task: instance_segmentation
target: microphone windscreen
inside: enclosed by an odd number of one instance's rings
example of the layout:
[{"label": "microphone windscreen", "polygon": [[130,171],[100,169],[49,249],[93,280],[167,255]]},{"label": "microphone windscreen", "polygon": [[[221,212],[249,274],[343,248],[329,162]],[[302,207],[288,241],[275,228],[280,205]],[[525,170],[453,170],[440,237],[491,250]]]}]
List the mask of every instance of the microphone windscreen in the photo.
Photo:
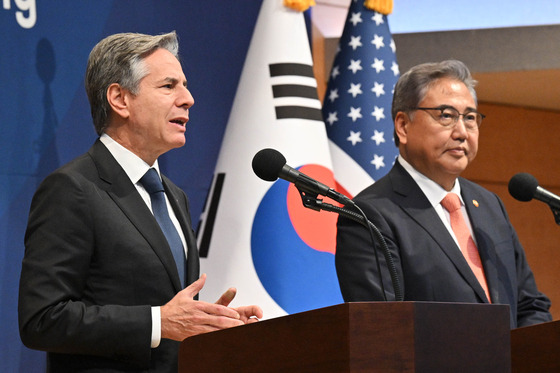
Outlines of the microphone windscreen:
[{"label": "microphone windscreen", "polygon": [[286,159],[281,153],[274,149],[267,148],[261,150],[255,154],[252,162],[252,166],[253,170],[258,177],[264,180],[269,181],[273,181],[277,180],[281,170],[286,163]]},{"label": "microphone windscreen", "polygon": [[535,194],[537,188],[539,184],[536,178],[530,174],[526,173],[518,173],[511,178],[508,185],[508,189],[510,194],[516,199],[520,201],[528,201],[532,200]]}]

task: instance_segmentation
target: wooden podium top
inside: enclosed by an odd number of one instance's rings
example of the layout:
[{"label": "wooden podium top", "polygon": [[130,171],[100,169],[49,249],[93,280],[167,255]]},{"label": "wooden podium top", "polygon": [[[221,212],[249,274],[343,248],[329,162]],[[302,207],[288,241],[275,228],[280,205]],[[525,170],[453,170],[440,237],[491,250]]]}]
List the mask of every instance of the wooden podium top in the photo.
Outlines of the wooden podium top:
[{"label": "wooden podium top", "polygon": [[554,373],[560,372],[560,320],[516,329],[511,331],[512,363],[512,372],[519,373],[527,373],[532,372],[545,373],[549,372]]},{"label": "wooden podium top", "polygon": [[502,305],[419,302],[365,302],[361,303],[347,303],[263,321],[257,323],[188,338],[181,345],[179,361],[179,372],[371,372],[511,372],[509,307]]}]

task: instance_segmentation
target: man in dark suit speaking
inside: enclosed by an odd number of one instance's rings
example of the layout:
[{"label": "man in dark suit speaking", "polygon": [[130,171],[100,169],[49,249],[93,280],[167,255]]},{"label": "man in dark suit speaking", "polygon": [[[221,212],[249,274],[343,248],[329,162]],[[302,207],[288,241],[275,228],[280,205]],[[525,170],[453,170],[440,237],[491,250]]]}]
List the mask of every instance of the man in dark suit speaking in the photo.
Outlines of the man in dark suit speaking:
[{"label": "man in dark suit speaking", "polygon": [[214,304],[198,301],[195,297],[205,284],[205,274],[199,278],[199,258],[189,215],[187,198],[183,191],[159,172],[157,157],[172,149],[183,146],[190,109],[194,103],[178,58],[177,36],[173,33],[156,36],[128,33],[109,36],[95,46],[89,57],[85,82],[95,128],[100,137],[88,152],[55,171],[42,182],[32,201],[25,241],[25,249],[20,284],[19,311],[20,335],[26,347],[48,351],[48,369],[54,372],[125,371],[176,372],[179,342],[190,336],[253,322],[262,316],[262,310],[256,306],[228,308],[236,289],[230,289]]},{"label": "man in dark suit speaking", "polygon": [[[464,302],[506,304],[510,306],[512,328],[551,320],[549,299],[538,291],[533,275],[515,231],[498,196],[461,177],[461,173],[477,155],[479,128],[484,117],[477,109],[475,82],[466,66],[457,60],[418,65],[402,75],[395,87],[392,108],[395,132],[394,136],[400,155],[389,173],[357,195],[354,200],[385,238],[394,262],[405,301]],[[377,270],[373,245],[367,229],[348,219],[340,217],[338,224],[336,266],[344,301],[361,301],[384,300],[383,286],[386,291],[388,300],[394,300],[394,291],[383,255],[379,254],[383,283]],[[377,241],[374,249],[381,250]]]}]

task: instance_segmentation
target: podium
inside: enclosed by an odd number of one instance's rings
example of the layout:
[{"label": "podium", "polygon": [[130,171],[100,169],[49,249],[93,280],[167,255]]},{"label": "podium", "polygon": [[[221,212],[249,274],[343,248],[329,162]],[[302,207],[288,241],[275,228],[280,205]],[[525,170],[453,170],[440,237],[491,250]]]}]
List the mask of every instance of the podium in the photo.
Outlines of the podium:
[{"label": "podium", "polygon": [[504,305],[418,302],[365,302],[361,303],[347,303],[263,321],[256,323],[187,338],[181,345],[179,355],[179,372],[340,372],[487,372],[498,373],[511,371],[509,307]]},{"label": "podium", "polygon": [[518,328],[511,331],[511,336],[512,372],[517,373],[523,373],[536,372],[540,373],[553,372],[560,372],[560,320],[551,322]]}]

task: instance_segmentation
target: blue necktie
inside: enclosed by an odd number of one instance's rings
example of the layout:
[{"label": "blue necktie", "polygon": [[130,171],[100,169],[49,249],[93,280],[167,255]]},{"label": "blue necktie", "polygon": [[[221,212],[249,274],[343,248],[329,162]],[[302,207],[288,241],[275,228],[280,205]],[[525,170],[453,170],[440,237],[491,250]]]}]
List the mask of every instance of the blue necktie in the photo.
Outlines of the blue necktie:
[{"label": "blue necktie", "polygon": [[157,172],[154,168],[150,168],[139,181],[150,195],[153,213],[163,232],[167,240],[176,263],[181,282],[183,288],[185,285],[185,264],[186,260],[183,246],[179,235],[169,216],[163,186],[160,178]]}]

